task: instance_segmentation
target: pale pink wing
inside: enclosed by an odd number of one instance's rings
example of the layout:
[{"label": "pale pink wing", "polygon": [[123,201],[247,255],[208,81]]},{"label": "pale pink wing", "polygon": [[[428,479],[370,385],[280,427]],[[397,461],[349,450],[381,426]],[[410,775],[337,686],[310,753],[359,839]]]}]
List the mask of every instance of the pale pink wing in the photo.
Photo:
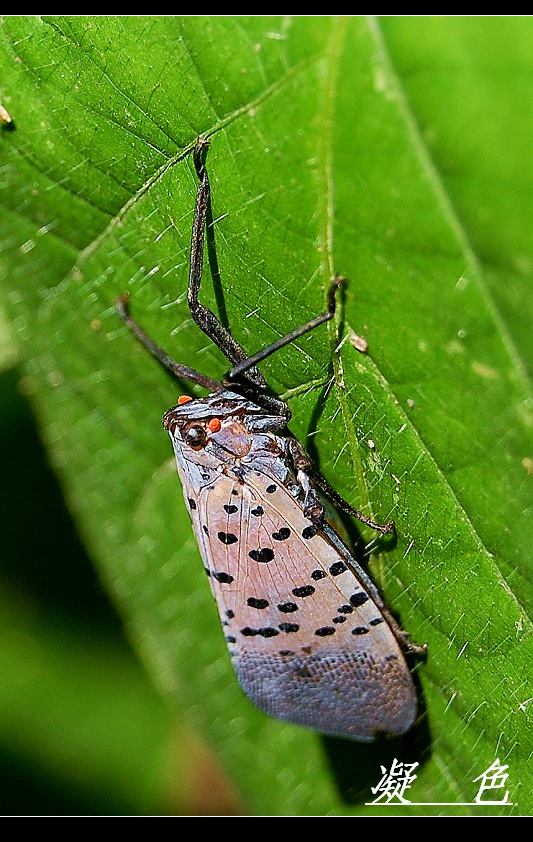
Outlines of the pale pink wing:
[{"label": "pale pink wing", "polygon": [[280,483],[257,471],[250,471],[244,484],[221,473],[197,493],[191,512],[195,532],[217,604],[235,670],[245,693],[257,706],[272,716],[319,730],[324,733],[370,741],[381,731],[398,735],[408,730],[416,717],[416,695],[411,675],[397,641],[379,608],[324,534],[303,516],[301,506]]}]

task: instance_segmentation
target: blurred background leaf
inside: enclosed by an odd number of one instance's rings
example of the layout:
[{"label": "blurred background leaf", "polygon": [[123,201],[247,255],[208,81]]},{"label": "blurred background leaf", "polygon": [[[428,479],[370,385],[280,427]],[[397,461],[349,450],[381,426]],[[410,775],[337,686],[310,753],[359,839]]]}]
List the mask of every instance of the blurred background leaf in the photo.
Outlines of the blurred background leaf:
[{"label": "blurred background leaf", "polygon": [[[0,95],[14,122],[1,131],[0,279],[6,316],[0,320],[4,537],[6,550],[2,567],[4,669],[0,672],[4,813],[134,813],[377,814],[364,805],[392,757],[420,764],[410,800],[452,803],[449,807],[387,808],[387,813],[531,812],[529,703],[531,698],[531,493],[533,466],[531,395],[531,117],[533,24],[529,18],[103,17],[7,17],[2,20]],[[429,643],[429,661],[420,667],[421,718],[406,739],[371,748],[332,740],[266,718],[245,701],[234,679],[160,419],[178,391],[119,322],[113,303],[127,289],[135,317],[175,358],[218,378],[227,366],[189,319],[185,299],[189,242],[196,183],[189,152],[200,133],[213,141],[208,155],[224,301],[206,272],[202,299],[226,315],[236,338],[252,352],[323,309],[328,280],[335,271],[350,277],[341,324],[322,329],[268,360],[262,368],[275,387],[292,398],[293,427],[337,491],[381,520],[396,519],[399,545],[374,564],[375,575],[414,641]],[[508,766],[511,807],[468,808],[478,789],[473,782],[496,758]],[[348,340],[337,353],[338,328],[367,337],[370,355],[361,356]]]}]

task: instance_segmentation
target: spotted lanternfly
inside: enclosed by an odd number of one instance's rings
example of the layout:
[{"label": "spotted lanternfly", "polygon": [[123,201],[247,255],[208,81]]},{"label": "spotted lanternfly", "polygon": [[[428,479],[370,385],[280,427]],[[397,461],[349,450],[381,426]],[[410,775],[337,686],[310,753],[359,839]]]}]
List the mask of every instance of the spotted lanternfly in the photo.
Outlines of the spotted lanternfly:
[{"label": "spotted lanternfly", "polygon": [[223,352],[233,367],[220,383],[169,358],[129,316],[126,295],[117,302],[121,317],[152,354],[176,376],[207,388],[211,394],[199,400],[184,396],[164,414],[163,427],[169,432],[193,527],[217,605],[233,665],[242,688],[253,703],[272,716],[331,735],[371,742],[380,733],[403,735],[415,721],[418,700],[403,651],[422,652],[397,625],[367,572],[362,568],[328,520],[318,492],[380,533],[392,533],[395,526],[376,524],[343,500],[312,467],[309,457],[286,427],[291,416],[288,406],[270,391],[256,363],[334,316],[337,290],[345,281],[339,276],[331,284],[327,311],[249,358],[212,312],[198,301],[202,271],[206,220],[211,221],[209,181],[204,159],[207,142],[199,139],[192,155],[199,181],[192,234],[188,302],[192,318]]}]

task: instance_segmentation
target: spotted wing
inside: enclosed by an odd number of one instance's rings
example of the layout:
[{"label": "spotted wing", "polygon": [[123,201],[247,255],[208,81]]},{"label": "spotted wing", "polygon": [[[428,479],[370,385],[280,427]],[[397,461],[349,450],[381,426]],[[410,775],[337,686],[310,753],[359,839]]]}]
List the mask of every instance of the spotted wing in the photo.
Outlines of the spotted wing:
[{"label": "spotted wing", "polygon": [[235,670],[246,695],[261,709],[275,717],[338,736],[370,742],[379,731],[399,735],[408,730],[416,717],[416,696],[411,676],[397,640],[377,605],[324,534],[303,516],[301,506],[278,481],[252,470],[244,483],[225,475],[218,475],[200,491],[190,514],[218,607]]}]

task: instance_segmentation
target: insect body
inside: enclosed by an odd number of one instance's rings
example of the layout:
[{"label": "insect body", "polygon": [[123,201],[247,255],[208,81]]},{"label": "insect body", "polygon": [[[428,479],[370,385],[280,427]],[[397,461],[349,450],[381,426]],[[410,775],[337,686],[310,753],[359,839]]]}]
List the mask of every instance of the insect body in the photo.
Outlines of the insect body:
[{"label": "insect body", "polygon": [[222,349],[234,367],[220,383],[169,359],[128,315],[124,296],[119,302],[119,312],[144,345],[173,373],[207,387],[211,393],[204,399],[183,398],[164,414],[163,425],[170,435],[185,496],[203,561],[214,593],[232,661],[241,686],[252,701],[270,715],[332,735],[370,742],[381,732],[399,735],[410,729],[416,716],[416,692],[402,649],[417,651],[390,615],[375,585],[327,520],[318,491],[322,491],[349,512],[381,532],[391,532],[394,526],[375,524],[340,498],[313,469],[305,451],[287,429],[290,411],[283,401],[269,393],[263,377],[256,367],[256,362],[334,315],[336,290],[344,281],[338,277],[331,286],[328,311],[250,358],[210,311],[197,301],[202,267],[204,230],[210,202],[209,183],[202,157],[205,142],[199,141],[193,156],[200,181],[192,239],[189,303],[193,319]]}]

